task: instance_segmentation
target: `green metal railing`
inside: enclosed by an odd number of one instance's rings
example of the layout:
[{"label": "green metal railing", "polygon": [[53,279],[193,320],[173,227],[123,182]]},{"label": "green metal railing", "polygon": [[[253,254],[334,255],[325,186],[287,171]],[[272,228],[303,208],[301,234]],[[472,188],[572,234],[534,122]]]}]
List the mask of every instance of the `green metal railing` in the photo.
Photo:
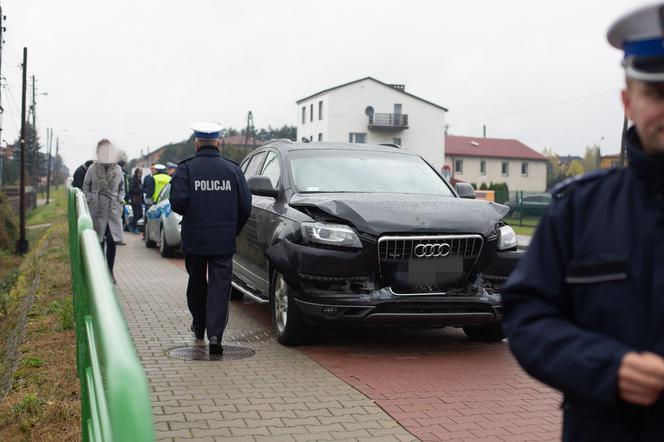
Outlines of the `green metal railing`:
[{"label": "green metal railing", "polygon": [[81,386],[81,412],[83,441],[154,441],[154,430],[147,382],[143,367],[139,360],[115,294],[110,274],[97,235],[92,227],[92,222],[85,197],[79,189],[70,188],[68,196],[69,241],[76,322],[77,368]]}]

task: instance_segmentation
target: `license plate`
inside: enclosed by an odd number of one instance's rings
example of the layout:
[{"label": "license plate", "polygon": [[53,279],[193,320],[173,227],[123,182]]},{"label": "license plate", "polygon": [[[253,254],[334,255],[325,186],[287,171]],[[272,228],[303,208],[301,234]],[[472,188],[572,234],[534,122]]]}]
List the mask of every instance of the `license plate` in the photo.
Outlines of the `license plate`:
[{"label": "license plate", "polygon": [[458,278],[463,272],[463,262],[462,258],[452,257],[451,258],[433,259],[413,259],[409,261],[408,268],[408,278],[411,283],[432,283],[448,281]]}]

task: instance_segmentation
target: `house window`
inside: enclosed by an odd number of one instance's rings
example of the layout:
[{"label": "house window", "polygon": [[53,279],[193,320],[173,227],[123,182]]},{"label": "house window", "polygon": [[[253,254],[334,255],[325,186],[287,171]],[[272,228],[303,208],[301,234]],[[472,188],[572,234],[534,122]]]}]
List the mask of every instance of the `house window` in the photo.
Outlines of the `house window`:
[{"label": "house window", "polygon": [[366,133],[349,133],[349,142],[352,143],[366,143]]},{"label": "house window", "polygon": [[528,176],[528,164],[527,162],[523,162],[521,165],[521,172],[522,176]]},{"label": "house window", "polygon": [[503,161],[501,164],[501,170],[502,176],[509,176],[509,162],[507,161]]},{"label": "house window", "polygon": [[319,101],[318,106],[318,118],[319,120],[323,120],[323,101]]},{"label": "house window", "polygon": [[313,102],[310,106],[310,121],[313,121],[314,117],[314,107]]},{"label": "house window", "polygon": [[463,174],[463,160],[456,159],[454,163],[454,173],[457,174]]},{"label": "house window", "polygon": [[480,174],[482,175],[486,175],[486,162],[485,160],[481,160],[480,165]]},{"label": "house window", "polygon": [[401,138],[393,138],[393,144],[395,144],[401,146],[402,142]]},{"label": "house window", "polygon": [[302,124],[305,124],[306,120],[306,108],[304,105],[302,108]]},{"label": "house window", "polygon": [[318,135],[318,141],[323,141],[323,135],[324,134],[320,133]]}]

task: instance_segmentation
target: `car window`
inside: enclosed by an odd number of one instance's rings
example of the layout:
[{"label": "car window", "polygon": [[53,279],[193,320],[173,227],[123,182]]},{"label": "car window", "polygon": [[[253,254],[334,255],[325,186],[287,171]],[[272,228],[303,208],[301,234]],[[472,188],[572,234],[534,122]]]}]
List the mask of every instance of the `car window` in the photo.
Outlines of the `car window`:
[{"label": "car window", "polygon": [[262,152],[253,156],[250,161],[245,171],[245,177],[248,178],[258,174],[261,167],[263,163],[263,160],[265,157],[266,152]]},{"label": "car window", "polygon": [[169,198],[170,194],[170,184],[166,184],[158,196],[158,198],[157,202],[160,202],[164,200]]},{"label": "car window", "polygon": [[453,197],[454,195],[441,176],[419,156],[395,152],[364,150],[307,150],[292,151],[289,155],[294,185],[298,192],[343,192],[420,194],[439,195]]},{"label": "car window", "polygon": [[248,165],[251,158],[249,157],[248,157],[242,161],[240,165],[240,167],[243,173],[245,173],[246,170]]},{"label": "car window", "polygon": [[261,175],[266,176],[270,179],[274,188],[277,188],[280,181],[281,175],[281,167],[280,163],[279,156],[275,151],[269,151],[262,169]]}]

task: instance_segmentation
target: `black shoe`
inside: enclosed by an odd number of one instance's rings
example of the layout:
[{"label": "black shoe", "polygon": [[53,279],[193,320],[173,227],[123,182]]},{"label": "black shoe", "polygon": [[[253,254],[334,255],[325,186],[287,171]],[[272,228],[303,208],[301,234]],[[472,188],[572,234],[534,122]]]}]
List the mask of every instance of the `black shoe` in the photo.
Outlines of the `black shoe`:
[{"label": "black shoe", "polygon": [[199,340],[203,340],[204,338],[204,331],[200,331],[196,330],[193,324],[192,324],[190,328],[191,332],[194,334],[195,338]]},{"label": "black shoe", "polygon": [[217,337],[213,336],[214,337],[209,338],[209,354],[214,354],[219,355],[223,354],[223,348],[221,344],[221,337]]}]

